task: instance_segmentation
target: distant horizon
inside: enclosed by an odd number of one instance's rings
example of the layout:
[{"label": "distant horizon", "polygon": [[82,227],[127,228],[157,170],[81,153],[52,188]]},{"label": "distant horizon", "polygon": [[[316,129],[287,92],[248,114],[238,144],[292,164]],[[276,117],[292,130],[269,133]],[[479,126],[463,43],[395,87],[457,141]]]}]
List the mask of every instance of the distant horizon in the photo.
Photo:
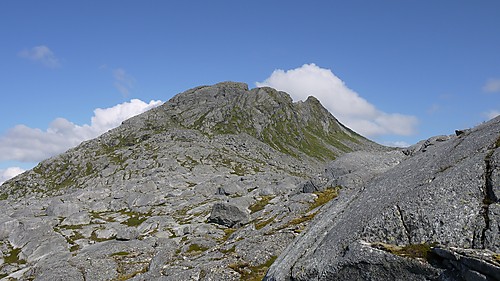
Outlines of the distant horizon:
[{"label": "distant horizon", "polygon": [[2,97],[0,132],[0,183],[20,171],[32,168],[39,162],[119,125],[123,120],[152,108],[181,92],[200,85],[211,85],[224,81],[246,82],[250,88],[265,84],[288,92],[295,101],[313,95],[344,125],[380,144],[398,146],[410,145],[436,135],[450,135],[457,129],[471,128],[500,114],[500,34],[497,30],[500,25],[500,2],[492,0],[477,2],[449,0],[434,2],[382,0],[375,3],[358,1],[318,1],[313,3],[282,1],[257,1],[237,3],[231,1],[157,2],[145,3],[129,0],[71,2],[56,0],[45,2],[24,0],[0,2],[0,23],[5,27],[1,32],[3,43],[0,47],[0,90]]}]

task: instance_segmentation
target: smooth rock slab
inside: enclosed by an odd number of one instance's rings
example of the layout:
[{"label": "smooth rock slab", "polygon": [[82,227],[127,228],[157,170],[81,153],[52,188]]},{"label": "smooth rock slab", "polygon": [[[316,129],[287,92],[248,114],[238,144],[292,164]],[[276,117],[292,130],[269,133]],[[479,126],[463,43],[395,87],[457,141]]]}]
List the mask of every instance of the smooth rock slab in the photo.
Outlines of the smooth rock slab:
[{"label": "smooth rock slab", "polygon": [[86,225],[90,223],[91,221],[91,219],[88,213],[86,212],[80,212],[73,214],[63,220],[61,223],[62,226],[69,225]]},{"label": "smooth rock slab", "polygon": [[79,204],[71,202],[61,203],[63,202],[59,203],[54,203],[48,206],[46,210],[46,214],[49,216],[66,217],[67,217],[73,214],[80,212],[82,208]]}]

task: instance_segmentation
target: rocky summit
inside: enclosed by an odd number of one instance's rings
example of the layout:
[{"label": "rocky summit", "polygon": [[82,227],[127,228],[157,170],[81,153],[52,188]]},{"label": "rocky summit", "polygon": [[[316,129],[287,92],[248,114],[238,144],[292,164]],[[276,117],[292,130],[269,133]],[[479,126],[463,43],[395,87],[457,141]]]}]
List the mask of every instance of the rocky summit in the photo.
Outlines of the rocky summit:
[{"label": "rocky summit", "polygon": [[313,97],[294,103],[288,94],[269,88],[250,89],[243,83],[225,82],[210,86],[198,87],[177,95],[163,105],[123,122],[121,126],[41,163],[34,168],[4,183],[0,189],[0,276],[6,280],[441,280],[500,280],[500,186],[500,149],[500,116],[471,130],[461,130],[452,136],[438,136],[404,149],[387,148],[371,142],[342,125]]}]

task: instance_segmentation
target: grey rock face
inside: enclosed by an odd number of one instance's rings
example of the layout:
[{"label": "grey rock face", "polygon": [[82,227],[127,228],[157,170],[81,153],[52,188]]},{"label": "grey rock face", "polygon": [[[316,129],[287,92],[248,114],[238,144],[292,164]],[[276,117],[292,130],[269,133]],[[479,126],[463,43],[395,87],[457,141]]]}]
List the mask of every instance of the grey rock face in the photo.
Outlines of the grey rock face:
[{"label": "grey rock face", "polygon": [[[381,242],[399,246],[437,243],[449,247],[484,249],[498,252],[498,197],[494,196],[494,184],[499,169],[496,158],[500,149],[500,117],[465,132],[460,135],[428,142],[433,144],[409,154],[414,155],[370,180],[365,180],[352,184],[353,188],[346,190],[314,219],[308,230],[284,251],[270,269],[265,280],[356,280],[367,278],[374,280],[383,280],[392,274],[408,274],[417,272],[407,266],[395,268],[388,268],[385,263],[376,263],[377,259],[385,259],[386,254],[360,248],[360,240],[370,243]],[[461,280],[463,274],[458,271],[434,267],[424,274],[418,273],[413,277],[405,275],[406,280],[419,280],[448,274],[452,280]],[[468,276],[479,274],[468,272]]]},{"label": "grey rock face", "polygon": [[[315,179],[327,162],[348,152],[358,150],[383,151],[387,149],[365,139],[343,126],[313,98],[295,104],[287,94],[270,88],[249,89],[245,84],[226,82],[211,86],[199,87],[179,94],[163,105],[126,121],[119,127],[62,154],[42,162],[35,168],[5,183],[0,190],[0,249],[4,262],[0,267],[0,276],[26,280],[183,280],[234,280],[260,278],[279,254],[306,226],[315,213],[310,210],[327,183]],[[297,194],[299,183],[310,180],[320,188],[309,194]]]},{"label": "grey rock face", "polygon": [[230,227],[236,226],[241,226],[249,221],[249,216],[247,212],[234,205],[226,203],[217,203],[213,205],[211,213],[208,221],[225,226]]}]

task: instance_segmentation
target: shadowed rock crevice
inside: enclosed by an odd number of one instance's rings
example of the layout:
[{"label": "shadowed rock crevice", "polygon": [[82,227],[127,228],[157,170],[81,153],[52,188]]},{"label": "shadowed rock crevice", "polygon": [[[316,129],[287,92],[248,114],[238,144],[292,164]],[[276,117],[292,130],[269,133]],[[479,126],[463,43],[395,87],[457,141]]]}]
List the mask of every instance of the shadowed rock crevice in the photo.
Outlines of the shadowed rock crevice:
[{"label": "shadowed rock crevice", "polygon": [[482,211],[482,215],[484,219],[484,227],[482,231],[481,238],[481,243],[484,249],[485,247],[485,239],[487,231],[491,228],[490,224],[489,211],[489,206],[493,203],[497,201],[493,192],[492,186],[491,179],[492,170],[490,162],[491,156],[494,152],[492,151],[488,153],[484,161],[485,165],[484,184],[484,195]]},{"label": "shadowed rock crevice", "polygon": [[406,224],[405,219],[404,219],[402,211],[399,205],[396,205],[396,207],[399,217],[401,221],[402,226],[403,224],[404,231],[406,235],[408,240],[408,244],[412,244],[411,236],[410,234],[410,230]]}]

